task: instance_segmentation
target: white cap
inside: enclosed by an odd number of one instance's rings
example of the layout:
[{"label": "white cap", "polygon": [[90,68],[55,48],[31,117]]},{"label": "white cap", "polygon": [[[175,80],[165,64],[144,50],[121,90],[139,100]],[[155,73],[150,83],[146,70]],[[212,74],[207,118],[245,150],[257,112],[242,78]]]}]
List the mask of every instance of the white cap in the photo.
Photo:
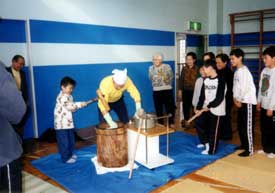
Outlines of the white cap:
[{"label": "white cap", "polygon": [[127,70],[126,68],[123,70],[114,69],[112,72],[113,74],[113,79],[116,84],[120,85],[124,85],[126,83],[127,77]]}]

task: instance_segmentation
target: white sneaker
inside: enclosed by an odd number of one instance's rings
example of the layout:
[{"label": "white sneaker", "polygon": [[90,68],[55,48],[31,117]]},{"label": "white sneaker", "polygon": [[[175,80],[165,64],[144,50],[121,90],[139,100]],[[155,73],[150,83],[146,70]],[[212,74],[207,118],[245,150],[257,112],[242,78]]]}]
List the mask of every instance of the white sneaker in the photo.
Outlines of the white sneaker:
[{"label": "white sneaker", "polygon": [[265,155],[266,153],[261,149],[262,150],[258,150],[257,153],[258,154],[260,154]]},{"label": "white sneaker", "polygon": [[71,164],[76,162],[76,160],[72,158],[71,158],[65,162]]},{"label": "white sneaker", "polygon": [[201,152],[201,154],[206,155],[210,154],[208,152],[208,150],[205,150]]},{"label": "white sneaker", "polygon": [[71,158],[76,159],[77,159],[77,155],[73,154]]},{"label": "white sneaker", "polygon": [[205,150],[201,152],[201,154],[208,155],[209,153],[209,143],[206,143],[205,146]]},{"label": "white sneaker", "polygon": [[273,153],[269,153],[268,152],[267,157],[272,159],[275,158],[275,154]]},{"label": "white sneaker", "polygon": [[195,147],[200,148],[204,148],[206,146],[203,144],[199,144]]}]

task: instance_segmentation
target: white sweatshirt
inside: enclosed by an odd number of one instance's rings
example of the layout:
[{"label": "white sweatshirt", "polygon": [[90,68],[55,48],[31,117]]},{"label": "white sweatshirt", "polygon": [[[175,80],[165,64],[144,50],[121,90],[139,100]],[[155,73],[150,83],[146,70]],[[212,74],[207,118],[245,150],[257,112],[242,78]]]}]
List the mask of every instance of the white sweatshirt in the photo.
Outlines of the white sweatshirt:
[{"label": "white sweatshirt", "polygon": [[226,114],[225,105],[225,100],[226,86],[225,81],[220,77],[218,76],[214,78],[207,78],[204,80],[202,88],[201,87],[201,92],[198,103],[197,108],[199,110],[206,107],[209,108],[211,113],[217,116],[223,116]]},{"label": "white sweatshirt", "polygon": [[256,95],[256,90],[252,75],[249,70],[246,66],[244,66],[242,67],[237,69],[234,74],[233,87],[233,97],[238,101],[242,103],[250,104],[254,104],[254,106],[257,102]]},{"label": "white sweatshirt", "polygon": [[271,110],[275,111],[275,67],[273,68],[268,68],[266,67],[262,70],[259,84],[258,99],[258,103],[261,103],[261,107],[267,110]]},{"label": "white sweatshirt", "polygon": [[196,80],[193,94],[192,103],[193,107],[195,107],[196,108],[198,104],[201,91],[201,90],[203,83],[204,79],[202,77],[198,77],[200,78],[196,78],[198,79]]},{"label": "white sweatshirt", "polygon": [[54,128],[58,130],[61,129],[72,129],[74,128],[74,124],[73,119],[72,112],[74,112],[78,109],[83,107],[84,106],[84,102],[73,102],[73,97],[64,93],[61,90],[58,96],[57,95],[56,103],[54,111]]}]

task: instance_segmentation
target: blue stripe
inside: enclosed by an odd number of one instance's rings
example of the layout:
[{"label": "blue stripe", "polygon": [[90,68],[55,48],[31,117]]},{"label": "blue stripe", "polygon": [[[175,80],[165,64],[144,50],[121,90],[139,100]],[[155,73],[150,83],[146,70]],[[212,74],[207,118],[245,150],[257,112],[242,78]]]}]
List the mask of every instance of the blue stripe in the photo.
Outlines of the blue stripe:
[{"label": "blue stripe", "polygon": [[230,34],[212,34],[210,35],[209,36],[209,43],[208,41],[209,46],[230,46]]},{"label": "blue stripe", "polygon": [[259,78],[258,70],[259,60],[257,59],[244,59],[244,63],[249,69],[253,77],[255,82],[257,82]]},{"label": "blue stripe", "polygon": [[[236,46],[249,45],[253,45],[257,46],[259,43],[259,33],[257,32],[253,33],[249,33],[237,34],[235,36],[235,44]],[[229,34],[210,34],[209,37],[209,43],[208,41],[209,46],[229,46],[231,45],[230,41],[231,35]],[[273,31],[269,31],[271,32],[264,32],[263,35],[263,44],[269,45],[274,44],[275,44],[275,32]]]},{"label": "blue stripe", "polygon": [[25,21],[20,20],[16,20],[0,19],[0,42],[7,42],[18,43],[22,43],[26,42],[25,25]]},{"label": "blue stripe", "polygon": [[151,30],[141,29],[127,28],[106,26],[98,25],[80,24],[74,23],[56,22],[50,21],[32,20],[30,21],[31,29],[31,38],[32,42],[47,43],[69,43],[92,44],[108,44],[131,45],[149,45],[170,46],[174,46],[174,32]]},{"label": "blue stripe", "polygon": [[[56,97],[60,90],[60,80],[65,76],[69,76],[76,80],[77,84],[73,93],[74,101],[84,101],[97,96],[95,92],[102,78],[111,74],[112,69],[117,68],[122,69],[127,67],[129,77],[131,78],[140,92],[142,99],[142,105],[146,112],[155,112],[154,108],[152,94],[152,88],[150,80],[148,78],[148,67],[153,64],[150,62],[140,62],[138,63],[101,64],[83,65],[69,65],[47,66],[34,66],[34,77],[35,85],[37,114],[39,134],[40,135],[48,128],[53,128],[53,113]],[[75,128],[84,128],[98,123],[97,103],[93,103],[87,107],[74,113]],[[134,114],[135,106],[133,101],[127,92],[124,94],[128,112],[128,114],[132,116]],[[168,61],[167,63],[171,65],[172,69],[174,69],[174,61]]]},{"label": "blue stripe", "polygon": [[203,46],[203,44],[204,40],[202,35],[197,35],[187,34],[186,37],[186,46],[189,47],[198,47]]}]

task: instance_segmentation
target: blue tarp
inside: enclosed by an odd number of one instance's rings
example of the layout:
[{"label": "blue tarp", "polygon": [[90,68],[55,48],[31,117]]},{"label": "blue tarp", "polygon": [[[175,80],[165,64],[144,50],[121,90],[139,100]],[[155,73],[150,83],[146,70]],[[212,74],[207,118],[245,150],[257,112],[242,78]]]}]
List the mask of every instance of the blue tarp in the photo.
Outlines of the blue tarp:
[{"label": "blue tarp", "polygon": [[[220,158],[233,152],[235,145],[230,144],[220,143],[217,153],[214,155],[204,155],[200,154],[201,150],[195,147],[198,142],[198,137],[180,132],[177,132],[170,135],[170,157],[176,161],[173,164],[167,165],[151,170],[141,166],[137,169],[133,171],[133,175],[131,180],[128,179],[129,172],[121,172],[109,173],[102,175],[97,175],[93,164],[90,159],[96,155],[96,146],[94,145],[80,149],[76,151],[78,158],[76,164],[65,164],[61,162],[59,154],[52,154],[32,162],[33,166],[40,170],[40,171],[54,180],[71,192],[78,193],[142,193],[149,192],[163,185],[173,179],[178,178],[202,167]],[[166,136],[162,136],[160,142],[161,153],[166,151]]]}]

